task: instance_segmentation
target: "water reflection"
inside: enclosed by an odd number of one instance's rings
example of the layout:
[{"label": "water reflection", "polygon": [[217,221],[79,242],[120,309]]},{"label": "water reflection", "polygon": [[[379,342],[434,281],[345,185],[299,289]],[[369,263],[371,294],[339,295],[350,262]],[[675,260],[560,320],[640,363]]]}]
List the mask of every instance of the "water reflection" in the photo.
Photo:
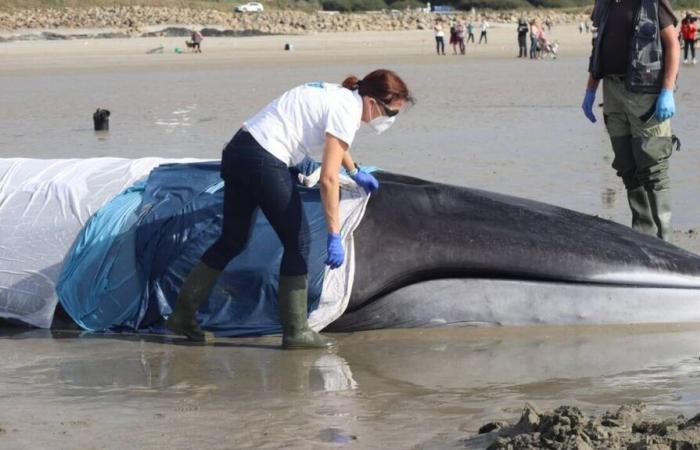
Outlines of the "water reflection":
[{"label": "water reflection", "polygon": [[429,397],[485,410],[513,402],[517,406],[526,399],[554,401],[571,400],[606,406],[633,399],[687,412],[699,407],[700,389],[698,350],[700,331],[696,326],[636,326],[632,327],[577,327],[399,330],[340,335],[340,347],[334,351],[282,351],[277,348],[279,337],[226,340],[214,346],[191,346],[157,337],[85,335],[52,335],[47,331],[7,334],[0,341],[0,350],[8,362],[0,368],[0,384],[25,383],[53,395],[107,396],[112,395],[205,395],[210,392],[225,394],[227,398],[274,395],[323,394],[341,392],[353,395]]}]

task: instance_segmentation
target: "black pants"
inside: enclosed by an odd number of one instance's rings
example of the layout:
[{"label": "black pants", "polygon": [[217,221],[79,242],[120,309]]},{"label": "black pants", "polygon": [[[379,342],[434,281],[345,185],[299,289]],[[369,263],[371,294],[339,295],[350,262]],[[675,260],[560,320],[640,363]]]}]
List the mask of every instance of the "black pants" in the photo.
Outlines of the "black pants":
[{"label": "black pants", "polygon": [[684,40],[685,45],[684,48],[684,60],[687,60],[689,51],[690,50],[692,57],[692,59],[695,59],[695,41],[693,40]]},{"label": "black pants", "polygon": [[519,35],[518,37],[519,53],[518,57],[526,58],[527,56],[527,52],[526,35]]},{"label": "black pants", "polygon": [[234,137],[224,150],[222,160],[222,176],[225,181],[223,227],[221,236],[204,254],[200,260],[216,270],[223,270],[229,262],[246,248],[252,232],[257,208],[260,207],[281,241],[284,251],[280,271],[281,275],[295,276],[308,274],[307,265],[310,241],[309,227],[303,209],[300,195],[296,187],[294,176],[287,166],[259,145],[249,133],[241,130]]},{"label": "black pants", "polygon": [[445,52],[445,48],[444,37],[440,36],[436,36],[435,38],[436,42],[436,50],[438,55],[442,53],[443,55]]},{"label": "black pants", "polygon": [[470,42],[474,43],[475,42],[475,38],[473,33],[469,33],[467,39],[467,43]]},{"label": "black pants", "polygon": [[480,35],[479,45],[480,43],[481,45],[482,39],[486,44],[487,42],[487,33],[486,31],[482,31]]}]

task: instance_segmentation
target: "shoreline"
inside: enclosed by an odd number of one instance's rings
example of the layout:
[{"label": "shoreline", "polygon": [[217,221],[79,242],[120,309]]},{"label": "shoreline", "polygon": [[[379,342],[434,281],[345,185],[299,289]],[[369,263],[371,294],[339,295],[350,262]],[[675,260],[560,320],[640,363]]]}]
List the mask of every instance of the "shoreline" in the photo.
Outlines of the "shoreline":
[{"label": "shoreline", "polygon": [[448,13],[429,13],[412,10],[375,11],[360,13],[317,12],[312,13],[290,10],[276,10],[259,13],[240,13],[180,8],[131,6],[111,8],[73,8],[21,10],[9,13],[0,13],[0,42],[20,40],[54,40],[88,38],[123,38],[159,36],[163,37],[188,36],[192,29],[199,29],[205,37],[224,37],[258,35],[292,35],[341,32],[431,30],[435,20],[441,18],[448,22],[457,19],[467,22],[478,22],[484,19],[494,26],[516,23],[520,17],[539,18],[557,25],[578,23],[587,19],[587,14],[560,11],[535,9],[531,10],[482,11],[474,12],[456,11]]}]

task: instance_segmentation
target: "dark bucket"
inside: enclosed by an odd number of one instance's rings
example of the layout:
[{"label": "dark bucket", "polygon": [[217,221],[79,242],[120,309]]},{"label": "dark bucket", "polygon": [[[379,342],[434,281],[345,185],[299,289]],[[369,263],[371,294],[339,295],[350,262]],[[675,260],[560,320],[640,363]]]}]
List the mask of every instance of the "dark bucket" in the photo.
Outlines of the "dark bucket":
[{"label": "dark bucket", "polygon": [[109,130],[109,121],[110,111],[108,110],[98,108],[93,115],[94,127],[95,131],[105,131]]}]

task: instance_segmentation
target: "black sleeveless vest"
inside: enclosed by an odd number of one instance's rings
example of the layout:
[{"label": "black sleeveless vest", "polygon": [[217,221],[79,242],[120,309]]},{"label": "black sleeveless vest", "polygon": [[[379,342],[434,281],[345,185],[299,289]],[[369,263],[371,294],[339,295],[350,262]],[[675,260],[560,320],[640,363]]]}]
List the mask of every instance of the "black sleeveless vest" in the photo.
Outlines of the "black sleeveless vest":
[{"label": "black sleeveless vest", "polygon": [[[664,63],[658,16],[658,0],[641,0],[640,8],[635,17],[634,31],[627,57],[628,65],[625,81],[627,89],[631,92],[640,93],[659,93],[661,89],[664,75]],[[601,45],[604,39],[609,10],[609,5],[612,0],[596,0],[593,16],[593,24],[599,29],[589,64],[589,71],[595,79],[603,78],[600,56]]]}]

